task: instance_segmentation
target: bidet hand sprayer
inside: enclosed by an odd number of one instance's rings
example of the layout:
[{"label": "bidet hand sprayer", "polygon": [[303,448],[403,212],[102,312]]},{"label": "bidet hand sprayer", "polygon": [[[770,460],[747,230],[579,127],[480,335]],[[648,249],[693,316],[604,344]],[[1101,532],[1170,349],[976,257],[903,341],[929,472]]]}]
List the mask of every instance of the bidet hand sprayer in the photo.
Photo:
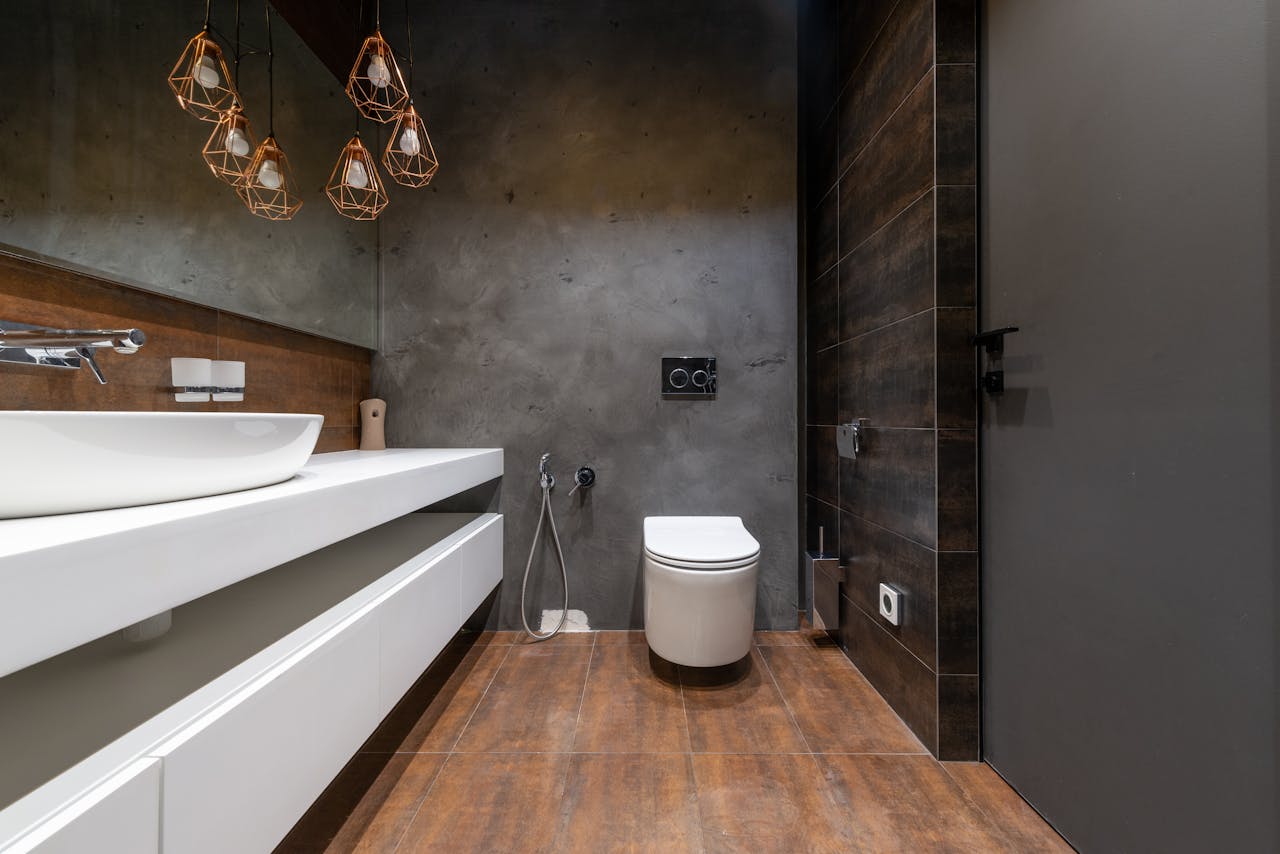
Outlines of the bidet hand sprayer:
[{"label": "bidet hand sprayer", "polygon": [[555,486],[555,479],[549,469],[548,464],[551,457],[550,453],[545,453],[541,456],[539,466],[540,484],[543,489],[549,489]]}]

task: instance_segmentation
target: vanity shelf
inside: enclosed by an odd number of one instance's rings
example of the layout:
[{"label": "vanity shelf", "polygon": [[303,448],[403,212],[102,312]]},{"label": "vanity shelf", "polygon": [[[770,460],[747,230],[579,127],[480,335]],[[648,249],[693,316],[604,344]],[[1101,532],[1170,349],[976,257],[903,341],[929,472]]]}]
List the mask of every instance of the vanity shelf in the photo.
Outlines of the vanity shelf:
[{"label": "vanity shelf", "polygon": [[0,851],[196,852],[269,852],[501,580],[503,519],[498,515],[412,513],[174,608],[171,631],[141,645],[111,634],[0,679],[0,754],[6,758],[0,781]]},{"label": "vanity shelf", "polygon": [[314,455],[293,479],[277,485],[209,497],[129,508],[0,521],[0,677],[416,510],[502,475],[502,449],[396,449],[376,452],[351,451]]}]

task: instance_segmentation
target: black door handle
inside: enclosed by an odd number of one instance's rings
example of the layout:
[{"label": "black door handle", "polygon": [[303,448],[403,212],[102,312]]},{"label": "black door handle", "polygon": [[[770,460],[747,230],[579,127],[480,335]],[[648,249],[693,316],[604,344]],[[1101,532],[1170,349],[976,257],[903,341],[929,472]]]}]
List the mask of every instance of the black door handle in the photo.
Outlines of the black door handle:
[{"label": "black door handle", "polygon": [[982,346],[988,355],[995,355],[1003,352],[1004,340],[1004,335],[1020,331],[1015,325],[980,333],[974,336],[971,343],[975,346]]},{"label": "black door handle", "polygon": [[[972,344],[976,347],[982,347],[989,358],[995,357],[998,361],[1004,350],[1004,335],[1019,331],[1017,326],[1009,326],[980,333],[972,338]],[[998,395],[1004,391],[1004,370],[988,370],[981,376],[980,387],[989,394]]]}]

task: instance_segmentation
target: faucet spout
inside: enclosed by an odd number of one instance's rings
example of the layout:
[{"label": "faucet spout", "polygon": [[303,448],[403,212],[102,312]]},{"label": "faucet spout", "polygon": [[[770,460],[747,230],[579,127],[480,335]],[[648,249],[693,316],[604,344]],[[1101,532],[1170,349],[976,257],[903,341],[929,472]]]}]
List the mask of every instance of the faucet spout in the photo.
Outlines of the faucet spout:
[{"label": "faucet spout", "polygon": [[98,350],[111,349],[126,355],[137,352],[146,341],[146,336],[140,329],[96,330],[55,329],[0,320],[0,362],[10,362],[60,368],[77,369],[87,363],[99,383],[105,384],[106,380],[94,356]]}]

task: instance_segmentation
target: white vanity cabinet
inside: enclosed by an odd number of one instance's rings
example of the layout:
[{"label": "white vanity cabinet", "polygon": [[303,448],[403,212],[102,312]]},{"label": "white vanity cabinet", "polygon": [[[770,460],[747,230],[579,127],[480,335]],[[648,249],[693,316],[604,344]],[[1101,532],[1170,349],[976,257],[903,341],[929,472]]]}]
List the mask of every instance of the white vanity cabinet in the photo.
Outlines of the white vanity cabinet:
[{"label": "white vanity cabinet", "polygon": [[[45,739],[70,722],[99,721],[92,708],[71,709],[77,683],[119,685],[122,690],[103,693],[115,707],[103,716],[123,723],[100,726],[96,752],[57,759],[30,753],[28,773],[36,783],[61,766],[64,770],[0,812],[0,851],[252,854],[271,851],[502,578],[503,519],[497,514],[411,514],[174,610],[172,631],[147,647],[128,647],[117,637],[105,638],[0,680],[0,739]],[[154,680],[174,681],[178,699],[144,696]]]},{"label": "white vanity cabinet", "polygon": [[270,851],[378,723],[378,616],[376,609],[355,615],[206,714],[152,754],[163,763],[162,851],[192,854]]},{"label": "white vanity cabinet", "polygon": [[158,759],[139,759],[68,804],[4,851],[13,853],[38,851],[44,854],[83,854],[90,851],[99,854],[149,854],[160,851],[161,764]]}]

